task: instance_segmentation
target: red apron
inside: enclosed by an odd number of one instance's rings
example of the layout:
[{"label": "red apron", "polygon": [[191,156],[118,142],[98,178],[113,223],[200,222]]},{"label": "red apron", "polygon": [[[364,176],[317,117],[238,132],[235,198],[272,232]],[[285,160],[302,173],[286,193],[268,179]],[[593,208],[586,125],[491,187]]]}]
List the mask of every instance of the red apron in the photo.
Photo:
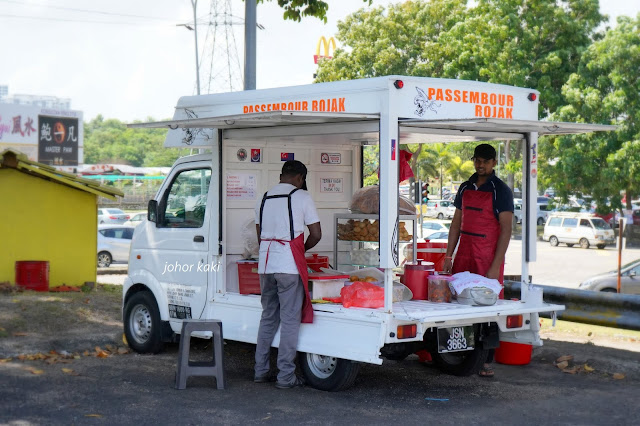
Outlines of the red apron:
[{"label": "red apron", "polygon": [[[462,197],[462,219],[458,249],[452,269],[453,274],[465,271],[485,276],[489,269],[494,258],[500,232],[500,225],[493,212],[493,192],[489,192],[474,190],[466,190]],[[501,264],[498,282],[503,283],[504,264]],[[503,290],[498,297],[503,298]]]},{"label": "red apron", "polygon": [[[262,218],[265,201],[272,198],[279,198],[288,197],[288,203],[291,240],[271,239],[260,239],[264,241],[276,242],[283,245],[289,243],[291,251],[304,287],[304,297],[302,306],[301,319],[302,323],[313,323],[313,309],[309,294],[308,283],[308,273],[305,255],[304,240],[304,233],[294,238],[293,221],[293,217],[291,205],[291,195],[299,189],[294,189],[290,194],[284,195],[268,196],[265,192],[260,210],[260,223],[262,223]],[[269,257],[269,249],[268,247],[265,262],[265,271],[267,266]]]}]

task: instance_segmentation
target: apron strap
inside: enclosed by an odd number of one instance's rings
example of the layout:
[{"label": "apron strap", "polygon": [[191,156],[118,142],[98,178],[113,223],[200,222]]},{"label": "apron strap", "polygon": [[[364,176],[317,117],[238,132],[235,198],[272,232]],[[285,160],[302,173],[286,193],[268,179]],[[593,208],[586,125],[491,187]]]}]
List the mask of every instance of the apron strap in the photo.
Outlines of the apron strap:
[{"label": "apron strap", "polygon": [[292,207],[292,203],[291,198],[292,194],[299,190],[299,188],[296,188],[288,194],[272,195],[267,195],[267,192],[264,193],[261,204],[259,217],[261,229],[262,233],[263,214],[265,202],[269,199],[284,198],[286,197],[288,200],[288,208],[290,231],[290,241],[294,241],[294,229]]}]

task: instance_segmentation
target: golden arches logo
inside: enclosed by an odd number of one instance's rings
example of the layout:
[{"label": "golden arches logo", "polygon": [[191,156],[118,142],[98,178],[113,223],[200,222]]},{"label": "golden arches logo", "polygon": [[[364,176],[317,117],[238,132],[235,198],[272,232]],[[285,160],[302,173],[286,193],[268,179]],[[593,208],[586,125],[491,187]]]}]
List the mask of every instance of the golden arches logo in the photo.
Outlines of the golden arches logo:
[{"label": "golden arches logo", "polygon": [[[317,64],[320,58],[327,59],[332,59],[331,51],[331,47],[333,47],[333,52],[335,52],[336,46],[335,38],[331,37],[328,40],[322,35],[318,42],[316,52],[314,56],[314,63]],[[324,46],[324,55],[320,55],[321,47]]]}]

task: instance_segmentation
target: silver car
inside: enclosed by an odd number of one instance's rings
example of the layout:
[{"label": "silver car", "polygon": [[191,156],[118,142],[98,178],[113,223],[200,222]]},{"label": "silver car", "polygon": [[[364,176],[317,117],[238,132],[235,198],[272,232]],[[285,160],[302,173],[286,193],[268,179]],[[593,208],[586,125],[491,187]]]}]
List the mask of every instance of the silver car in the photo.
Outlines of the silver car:
[{"label": "silver car", "polygon": [[114,208],[98,208],[98,224],[123,224],[130,219],[130,216],[120,209]]},{"label": "silver car", "polygon": [[98,250],[97,261],[98,267],[107,267],[116,262],[123,263],[127,263],[129,255],[130,247],[133,234],[135,228],[130,226],[116,225],[101,225],[98,227],[97,246]]},{"label": "silver car", "polygon": [[[640,294],[640,258],[621,267],[621,293],[630,294]],[[580,284],[579,289],[586,290],[609,292],[617,292],[617,269],[606,273],[589,278]]]}]

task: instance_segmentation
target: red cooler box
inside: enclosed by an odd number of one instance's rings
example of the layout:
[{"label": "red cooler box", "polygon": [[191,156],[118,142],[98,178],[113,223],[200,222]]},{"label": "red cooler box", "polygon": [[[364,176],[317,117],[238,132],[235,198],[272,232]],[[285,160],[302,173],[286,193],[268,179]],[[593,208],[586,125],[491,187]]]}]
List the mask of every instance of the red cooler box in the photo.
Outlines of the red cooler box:
[{"label": "red cooler box", "polygon": [[430,242],[427,238],[424,243],[417,243],[417,259],[432,262],[434,263],[435,272],[436,271],[440,272],[444,270],[444,263],[446,255],[447,243],[442,243]]},{"label": "red cooler box", "polygon": [[44,292],[49,290],[49,261],[15,261],[15,268],[16,276],[15,280],[17,285],[28,290],[40,291]]},{"label": "red cooler box", "polygon": [[239,294],[261,294],[260,284],[258,272],[258,261],[244,260],[237,261],[239,282]]}]

